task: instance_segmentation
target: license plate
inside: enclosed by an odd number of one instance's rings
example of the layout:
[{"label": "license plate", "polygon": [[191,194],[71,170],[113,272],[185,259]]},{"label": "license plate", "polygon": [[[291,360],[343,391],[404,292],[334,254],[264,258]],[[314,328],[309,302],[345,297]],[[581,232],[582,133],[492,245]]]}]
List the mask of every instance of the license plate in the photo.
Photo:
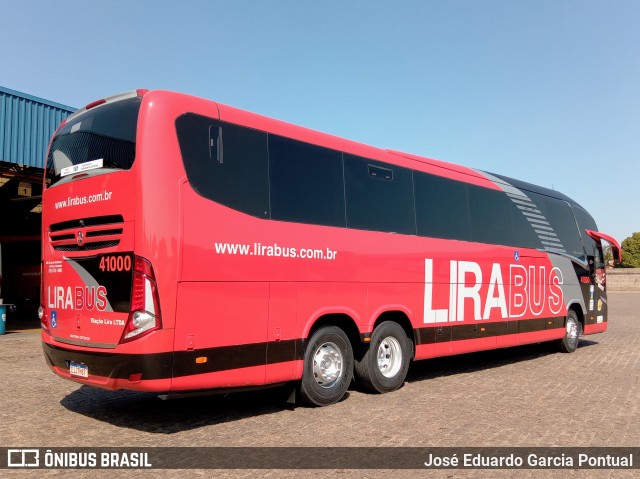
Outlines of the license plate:
[{"label": "license plate", "polygon": [[71,376],[79,377],[84,378],[88,378],[88,366],[83,364],[72,362],[70,362],[70,372]]}]

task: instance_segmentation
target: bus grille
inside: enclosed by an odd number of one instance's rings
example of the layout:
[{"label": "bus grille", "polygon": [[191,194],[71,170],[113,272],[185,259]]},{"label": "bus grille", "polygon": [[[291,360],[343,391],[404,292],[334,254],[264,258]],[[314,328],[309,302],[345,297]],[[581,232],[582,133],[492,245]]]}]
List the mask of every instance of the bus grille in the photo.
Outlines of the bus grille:
[{"label": "bus grille", "polygon": [[58,251],[68,252],[85,251],[89,251],[106,248],[113,247],[119,245],[120,241],[116,240],[117,241],[106,241],[87,244],[83,246],[73,245],[62,245],[54,246],[54,249]]},{"label": "bus grille", "polygon": [[124,218],[120,215],[110,215],[108,216],[102,216],[82,218],[75,220],[71,220],[53,224],[49,228],[49,241],[52,248],[57,251],[68,252],[76,252],[91,251],[118,246],[124,229]]}]

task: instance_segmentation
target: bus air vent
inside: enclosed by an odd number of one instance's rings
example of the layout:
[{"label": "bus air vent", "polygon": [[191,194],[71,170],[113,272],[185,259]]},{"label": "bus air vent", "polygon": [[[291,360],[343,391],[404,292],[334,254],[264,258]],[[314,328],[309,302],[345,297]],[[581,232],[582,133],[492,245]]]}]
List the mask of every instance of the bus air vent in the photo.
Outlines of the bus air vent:
[{"label": "bus air vent", "polygon": [[124,218],[120,215],[110,215],[108,216],[102,216],[82,218],[75,219],[53,224],[49,227],[49,239],[51,247],[56,251],[69,252],[76,252],[91,251],[118,246],[124,229]]}]

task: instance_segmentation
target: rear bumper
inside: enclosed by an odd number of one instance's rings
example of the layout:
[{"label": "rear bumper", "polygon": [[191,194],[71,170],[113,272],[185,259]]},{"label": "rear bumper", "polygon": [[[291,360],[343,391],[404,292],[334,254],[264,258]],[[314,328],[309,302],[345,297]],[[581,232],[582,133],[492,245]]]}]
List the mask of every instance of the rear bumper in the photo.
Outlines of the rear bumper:
[{"label": "rear bumper", "polygon": [[[168,392],[171,388],[171,376],[173,364],[173,352],[140,355],[81,351],[72,350],[49,344],[43,341],[42,343],[45,359],[49,367],[59,376],[72,381],[105,389],[114,390],[125,389],[130,390],[156,392]],[[72,376],[69,367],[71,362],[79,363],[88,366],[88,378]]]}]

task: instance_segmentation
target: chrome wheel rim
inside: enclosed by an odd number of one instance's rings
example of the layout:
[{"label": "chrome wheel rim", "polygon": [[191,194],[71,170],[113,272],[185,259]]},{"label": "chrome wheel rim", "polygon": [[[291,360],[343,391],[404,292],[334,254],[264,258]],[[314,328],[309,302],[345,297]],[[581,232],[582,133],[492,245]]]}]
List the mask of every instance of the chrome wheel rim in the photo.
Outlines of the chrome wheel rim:
[{"label": "chrome wheel rim", "polygon": [[323,388],[330,388],[336,384],[342,376],[343,372],[344,359],[341,351],[335,343],[331,342],[326,342],[319,346],[313,354],[313,372],[316,383]]},{"label": "chrome wheel rim", "polygon": [[579,328],[577,323],[574,319],[569,319],[566,324],[566,336],[571,346],[577,345],[579,338]]},{"label": "chrome wheel rim", "polygon": [[402,366],[402,349],[397,338],[390,336],[383,339],[378,347],[377,356],[377,365],[380,372],[385,378],[391,378],[397,375]]}]

